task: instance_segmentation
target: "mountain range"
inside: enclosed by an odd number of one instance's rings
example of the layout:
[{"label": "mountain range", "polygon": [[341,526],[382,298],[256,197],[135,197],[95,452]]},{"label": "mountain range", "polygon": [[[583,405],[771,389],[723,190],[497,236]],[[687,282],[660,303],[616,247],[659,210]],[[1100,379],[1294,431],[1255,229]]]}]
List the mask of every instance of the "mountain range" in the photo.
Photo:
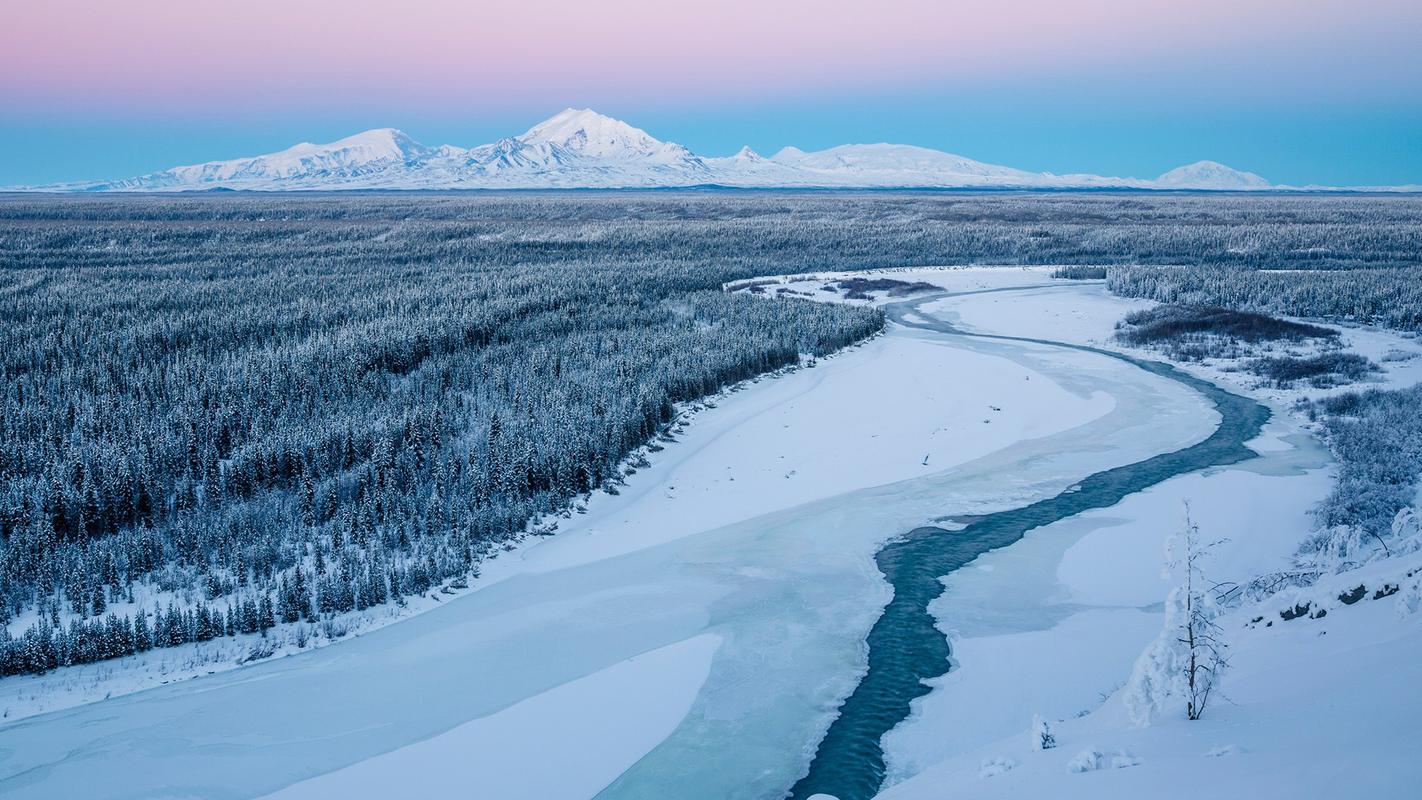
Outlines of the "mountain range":
[{"label": "mountain range", "polygon": [[1153,179],[1033,172],[978,161],[932,149],[902,144],[852,144],[809,153],[790,146],[767,158],[746,147],[729,157],[703,157],[676,143],[662,141],[626,123],[589,110],[568,108],[520,135],[466,149],[451,145],[425,146],[396,128],[373,129],[327,144],[304,143],[267,155],[183,166],[122,180],[72,183],[26,188],[56,191],[173,191],[215,189],[259,190],[620,188],[708,186],[787,188],[1079,188],[1253,190],[1272,188],[1262,177],[1207,160],[1179,167]]}]

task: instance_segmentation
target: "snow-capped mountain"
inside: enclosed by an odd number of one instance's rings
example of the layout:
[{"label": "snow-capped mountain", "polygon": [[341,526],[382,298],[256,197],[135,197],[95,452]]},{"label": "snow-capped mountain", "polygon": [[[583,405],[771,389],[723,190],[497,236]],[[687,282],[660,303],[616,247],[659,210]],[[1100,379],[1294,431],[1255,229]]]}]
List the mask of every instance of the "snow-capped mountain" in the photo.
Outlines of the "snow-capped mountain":
[{"label": "snow-capped mountain", "polygon": [[808,154],[796,148],[787,147],[773,157],[776,162],[830,178],[841,178],[854,183],[870,183],[874,185],[967,185],[1034,184],[1043,179],[1041,175],[1003,166],[987,164],[944,152],[916,146],[881,143],[857,145],[844,145]]},{"label": "snow-capped mountain", "polygon": [[1163,187],[1171,187],[1224,190],[1259,189],[1270,187],[1269,182],[1257,174],[1237,170],[1213,161],[1204,160],[1170,170],[1157,178],[1155,183]]},{"label": "snow-capped mountain", "polygon": [[705,164],[682,145],[660,141],[645,132],[626,123],[585,109],[581,110],[570,108],[535,126],[517,138],[531,145],[546,144],[560,148],[581,157],[621,161],[644,162],[704,170]]},{"label": "snow-capped mountain", "polygon": [[400,130],[384,128],[367,131],[327,144],[302,143],[273,154],[179,167],[145,176],[82,188],[101,190],[136,191],[264,184],[280,185],[325,182],[335,183],[358,180],[363,176],[384,172],[393,166],[418,164],[433,152]]},{"label": "snow-capped mountain", "polygon": [[395,128],[374,129],[328,144],[303,143],[273,154],[179,167],[124,180],[68,184],[32,188],[67,191],[170,191],[220,188],[254,190],[532,188],[617,188],[715,185],[731,187],[946,188],[1128,188],[1241,190],[1269,188],[1268,181],[1208,160],[1174,169],[1153,180],[1074,174],[1037,173],[981,162],[929,148],[889,143],[843,145],[812,153],[788,146],[769,159],[747,148],[730,157],[701,157],[679,144],[662,141],[624,122],[588,110],[569,108],[518,135],[466,149],[451,144],[428,148]]}]

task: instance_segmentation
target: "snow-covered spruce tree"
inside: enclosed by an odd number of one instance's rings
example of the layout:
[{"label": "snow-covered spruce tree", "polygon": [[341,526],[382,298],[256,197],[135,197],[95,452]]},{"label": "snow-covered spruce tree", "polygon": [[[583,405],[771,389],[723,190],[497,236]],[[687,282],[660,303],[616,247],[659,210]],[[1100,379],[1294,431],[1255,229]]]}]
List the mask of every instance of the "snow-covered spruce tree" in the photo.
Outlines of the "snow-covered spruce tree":
[{"label": "snow-covered spruce tree", "polygon": [[1222,541],[1203,543],[1186,503],[1184,525],[1166,543],[1167,574],[1179,576],[1180,583],[1171,590],[1165,602],[1165,620],[1163,630],[1137,660],[1124,694],[1124,701],[1134,723],[1147,726],[1153,717],[1183,702],[1187,719],[1196,720],[1201,717],[1228,663],[1228,645],[1216,620],[1220,612],[1219,585],[1208,581],[1204,568],[1209,552]]}]

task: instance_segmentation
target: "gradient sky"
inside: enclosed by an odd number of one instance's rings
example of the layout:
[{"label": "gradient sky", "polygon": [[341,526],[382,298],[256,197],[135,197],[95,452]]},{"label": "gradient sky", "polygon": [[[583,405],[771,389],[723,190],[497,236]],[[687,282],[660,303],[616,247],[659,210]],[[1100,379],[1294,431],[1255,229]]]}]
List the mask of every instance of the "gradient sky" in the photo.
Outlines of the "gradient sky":
[{"label": "gradient sky", "polygon": [[43,3],[8,0],[0,31],[0,185],[128,176],[179,164],[269,152],[300,141],[327,141],[371,127],[398,126],[426,144],[474,145],[519,132],[566,106],[592,107],[707,155],[729,154],[745,143],[768,154],[789,143],[808,150],[847,142],[890,141],[923,145],[1025,169],[1151,177],[1179,164],[1209,158],[1289,184],[1422,184],[1422,2],[1412,0],[1200,0],[1176,2],[1113,0],[725,0],[715,4],[634,0],[525,0],[498,2],[331,0],[47,0]]}]

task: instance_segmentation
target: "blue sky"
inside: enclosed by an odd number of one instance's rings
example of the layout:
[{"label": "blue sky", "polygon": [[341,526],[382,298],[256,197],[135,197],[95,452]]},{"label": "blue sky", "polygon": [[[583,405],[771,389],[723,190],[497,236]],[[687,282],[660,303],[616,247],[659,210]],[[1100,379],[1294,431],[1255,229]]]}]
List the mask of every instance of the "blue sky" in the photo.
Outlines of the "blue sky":
[{"label": "blue sky", "polygon": [[788,144],[811,150],[844,143],[884,141],[923,145],[1022,169],[1150,177],[1182,164],[1209,158],[1286,184],[1422,184],[1422,3],[1415,0],[1139,0],[875,0],[725,0],[715,8],[640,0],[524,0],[517,25],[496,25],[462,0],[410,0],[393,16],[384,0],[250,0],[241,8],[174,0],[96,4],[89,0],[49,0],[9,9],[0,37],[0,186],[126,177],[181,164],[267,153],[301,141],[329,141],[372,127],[400,127],[424,143],[471,146],[516,133],[568,106],[591,107],[706,155],[730,154],[746,143],[768,155]]},{"label": "blue sky", "polygon": [[[984,161],[1032,170],[1151,177],[1178,165],[1207,158],[1260,174],[1275,183],[1347,185],[1422,184],[1422,110],[1407,108],[1287,108],[1195,110],[1097,108],[1007,104],[989,99],[891,97],[851,102],[819,101],[700,110],[650,107],[615,102],[601,110],[706,155],[729,155],[745,143],[769,156],[786,144],[812,150],[850,142],[891,141],[929,146]],[[181,164],[269,152],[302,141],[329,141],[370,127],[399,126],[424,143],[470,146],[520,132],[563,106],[463,117],[413,112],[295,115],[264,119],[233,119],[220,115],[173,119],[32,119],[0,123],[1,186],[130,176]]]}]

